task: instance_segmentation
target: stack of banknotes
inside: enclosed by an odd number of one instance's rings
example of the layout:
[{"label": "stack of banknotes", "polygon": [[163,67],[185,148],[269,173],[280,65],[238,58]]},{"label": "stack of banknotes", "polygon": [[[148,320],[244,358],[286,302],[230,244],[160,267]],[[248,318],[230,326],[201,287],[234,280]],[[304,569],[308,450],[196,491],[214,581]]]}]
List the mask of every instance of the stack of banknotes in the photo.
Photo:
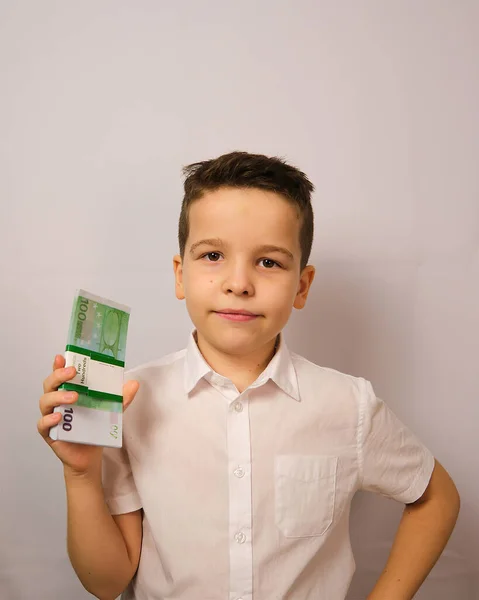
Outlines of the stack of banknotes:
[{"label": "stack of banknotes", "polygon": [[59,389],[78,392],[79,396],[78,401],[72,405],[63,405],[54,409],[62,414],[62,419],[59,424],[50,429],[50,437],[54,440],[62,440],[76,443],[115,447],[122,447],[122,394],[127,333],[130,314],[130,308],[92,294],[83,290],[78,290],[74,300],[65,354],[66,367],[75,366],[77,372],[75,378],[61,385]]}]

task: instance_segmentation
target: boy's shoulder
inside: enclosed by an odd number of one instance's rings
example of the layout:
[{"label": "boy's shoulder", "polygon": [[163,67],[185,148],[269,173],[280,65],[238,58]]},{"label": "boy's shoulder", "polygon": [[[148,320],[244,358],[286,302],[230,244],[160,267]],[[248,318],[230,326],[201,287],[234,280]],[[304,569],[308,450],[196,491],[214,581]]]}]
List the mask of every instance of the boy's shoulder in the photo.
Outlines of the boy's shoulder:
[{"label": "boy's shoulder", "polygon": [[363,377],[357,376],[329,367],[324,366],[313,362],[300,354],[294,352],[290,352],[291,357],[298,379],[306,378],[309,380],[315,380],[336,385],[351,387],[359,391],[365,380]]},{"label": "boy's shoulder", "polygon": [[145,378],[149,375],[156,374],[173,366],[179,364],[186,354],[186,348],[181,349],[181,350],[167,354],[159,358],[138,365],[129,369],[125,370],[125,380],[139,378]]}]

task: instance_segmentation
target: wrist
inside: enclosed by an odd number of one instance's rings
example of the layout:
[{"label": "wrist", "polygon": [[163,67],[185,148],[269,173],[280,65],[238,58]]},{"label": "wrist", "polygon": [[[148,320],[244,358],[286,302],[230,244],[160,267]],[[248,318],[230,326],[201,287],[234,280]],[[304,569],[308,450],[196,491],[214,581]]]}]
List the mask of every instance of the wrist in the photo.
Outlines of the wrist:
[{"label": "wrist", "polygon": [[389,590],[384,587],[377,584],[371,592],[367,597],[366,600],[411,600],[412,597],[409,595],[404,595],[404,592],[398,592],[396,593],[390,589]]},{"label": "wrist", "polygon": [[67,465],[63,465],[64,477],[66,484],[78,482],[78,483],[95,484],[101,483],[101,467],[92,468],[84,471],[79,471]]}]

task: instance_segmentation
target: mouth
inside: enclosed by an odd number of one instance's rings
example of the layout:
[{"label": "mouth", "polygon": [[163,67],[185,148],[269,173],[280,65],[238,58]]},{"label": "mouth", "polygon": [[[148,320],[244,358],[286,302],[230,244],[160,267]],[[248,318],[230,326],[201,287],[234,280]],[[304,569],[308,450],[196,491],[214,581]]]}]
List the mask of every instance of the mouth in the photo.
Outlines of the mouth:
[{"label": "mouth", "polygon": [[214,311],[219,317],[234,321],[251,321],[259,317],[260,315],[255,314],[249,311],[239,310],[226,309],[222,311]]},{"label": "mouth", "polygon": [[222,314],[236,314],[250,316],[260,316],[256,314],[249,311],[243,310],[227,309],[223,309],[225,310],[217,311],[213,311]]}]

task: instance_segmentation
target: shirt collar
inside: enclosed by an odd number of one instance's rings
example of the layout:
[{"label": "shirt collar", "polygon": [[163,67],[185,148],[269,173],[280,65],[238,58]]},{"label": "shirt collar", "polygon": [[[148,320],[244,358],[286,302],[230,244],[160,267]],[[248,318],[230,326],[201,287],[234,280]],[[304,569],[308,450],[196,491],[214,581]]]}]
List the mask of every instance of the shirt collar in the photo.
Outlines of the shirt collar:
[{"label": "shirt collar", "polygon": [[[300,401],[299,389],[296,371],[294,367],[290,353],[285,341],[283,333],[279,332],[279,343],[275,354],[265,369],[259,376],[255,382],[251,384],[250,388],[254,388],[259,387],[264,384],[270,379],[276,383],[286,394],[297,401]],[[186,350],[184,366],[184,384],[186,393],[189,394],[202,378],[215,373],[214,371],[206,361],[198,348],[195,338],[196,329],[193,329],[190,333]]]}]

